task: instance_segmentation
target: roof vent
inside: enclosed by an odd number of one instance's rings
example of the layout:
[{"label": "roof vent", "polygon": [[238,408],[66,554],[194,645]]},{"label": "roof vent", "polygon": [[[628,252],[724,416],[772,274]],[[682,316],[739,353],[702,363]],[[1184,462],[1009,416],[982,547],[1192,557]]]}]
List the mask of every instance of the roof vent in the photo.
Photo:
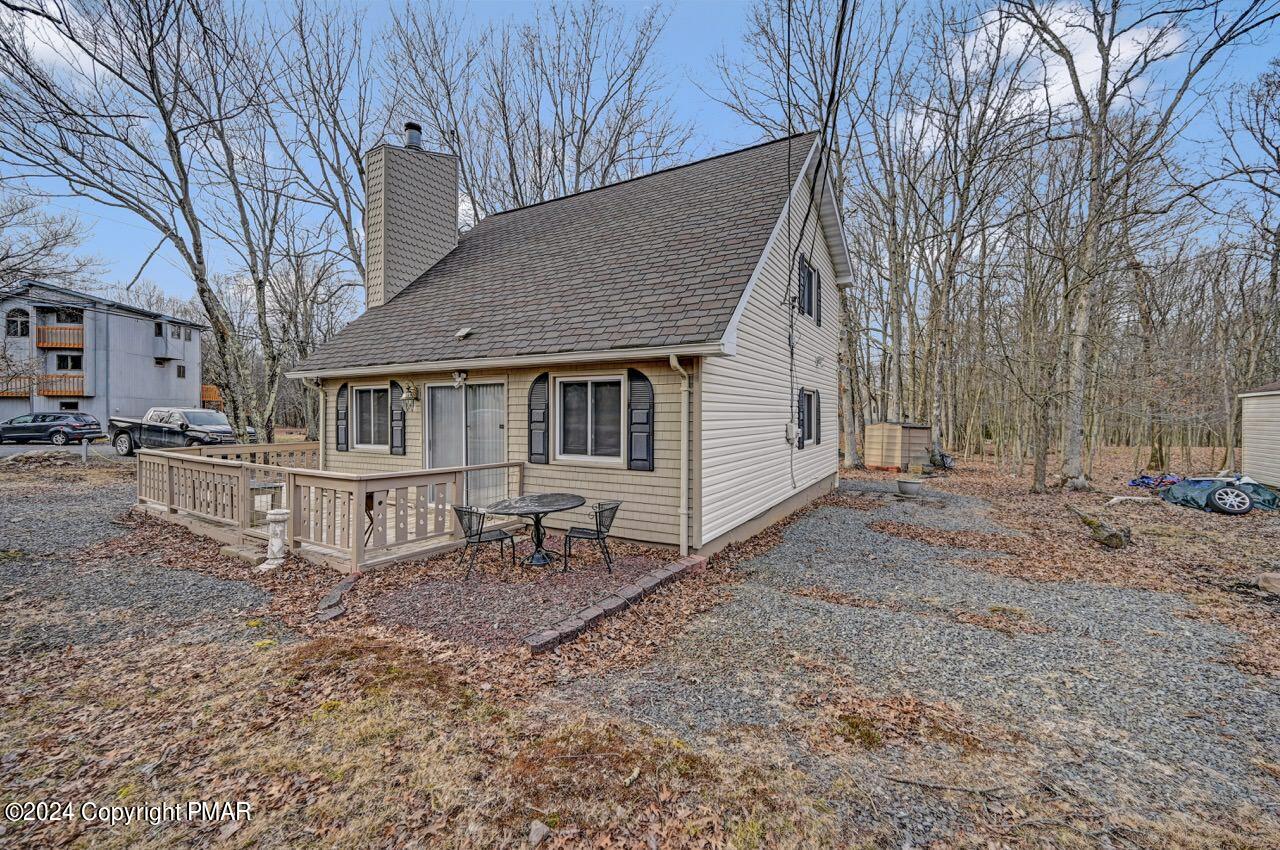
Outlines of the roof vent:
[{"label": "roof vent", "polygon": [[404,124],[405,140],[405,147],[414,150],[422,150],[421,137],[421,125],[416,122],[407,122]]},{"label": "roof vent", "polygon": [[469,336],[472,332],[472,327],[465,327],[458,330],[455,334],[455,339],[462,340]]}]

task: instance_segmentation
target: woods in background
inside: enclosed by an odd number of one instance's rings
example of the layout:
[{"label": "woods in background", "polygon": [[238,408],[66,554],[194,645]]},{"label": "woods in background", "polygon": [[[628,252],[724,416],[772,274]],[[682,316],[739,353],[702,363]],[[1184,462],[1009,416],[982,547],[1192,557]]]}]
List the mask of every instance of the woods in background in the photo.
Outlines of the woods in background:
[{"label": "woods in background", "polygon": [[[865,422],[905,419],[932,424],[934,453],[992,451],[1012,469],[1032,468],[1037,491],[1056,481],[1084,488],[1098,447],[1110,444],[1135,446],[1135,466],[1165,467],[1171,446],[1219,445],[1222,466],[1233,466],[1238,430],[1237,392],[1274,377],[1280,365],[1276,200],[1278,133],[1275,64],[1251,87],[1227,91],[1214,76],[1233,47],[1268,33],[1280,9],[1276,3],[999,3],[861,7],[852,26],[863,38],[839,58],[812,45],[829,44],[837,0],[759,0],[754,8],[747,61],[720,60],[725,105],[769,134],[822,122],[824,82],[834,75],[843,101],[832,133],[843,163],[841,191],[858,280],[842,298],[849,340],[843,369],[846,463],[857,464],[858,437]],[[1198,118],[1220,117],[1208,141],[1192,132]],[[1206,147],[1231,150],[1230,158],[1204,157]],[[788,121],[788,63],[792,90]]]},{"label": "woods in background", "polygon": [[[841,293],[844,463],[855,466],[867,423],[904,419],[932,424],[933,454],[993,452],[1010,469],[1033,471],[1034,487],[1087,485],[1093,458],[1103,444],[1133,446],[1135,467],[1162,468],[1189,445],[1216,445],[1222,466],[1232,466],[1239,432],[1237,392],[1280,375],[1280,66],[1274,62],[1253,82],[1228,88],[1219,75],[1233,48],[1266,37],[1280,9],[1276,2],[1217,3],[1031,2],[848,5],[847,38],[836,56],[839,0],[757,0],[749,13],[745,57],[719,56],[719,84],[700,84],[764,138],[828,125],[856,280]],[[422,121],[426,145],[459,156],[463,227],[486,215],[634,176],[691,158],[694,128],[678,117],[656,48],[668,18],[662,8],[624,9],[589,0],[548,7],[528,21],[478,30],[446,3],[405,4],[380,32],[369,32],[358,14],[301,0],[264,16],[241,5],[174,0],[102,0],[81,4],[0,0],[0,158],[9,174],[47,191],[71,192],[140,222],[180,257],[198,293],[194,313],[210,326],[207,369],[236,425],[269,435],[276,420],[317,427],[316,395],[281,376],[360,310],[364,271],[362,154],[408,118]],[[50,238],[65,269],[71,222],[32,208],[0,207],[0,247]],[[137,280],[115,296],[132,301],[157,295]],[[27,223],[27,242],[13,241],[5,210]]]}]

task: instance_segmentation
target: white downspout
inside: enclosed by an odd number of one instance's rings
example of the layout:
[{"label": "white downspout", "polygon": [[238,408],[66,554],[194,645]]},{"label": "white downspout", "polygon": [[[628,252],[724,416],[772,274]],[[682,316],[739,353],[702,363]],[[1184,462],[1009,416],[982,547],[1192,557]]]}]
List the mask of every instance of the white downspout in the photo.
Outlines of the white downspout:
[{"label": "white downspout", "polygon": [[681,556],[689,555],[689,436],[690,396],[691,390],[689,373],[681,366],[677,355],[671,354],[669,358],[670,367],[681,375],[680,450],[680,530],[679,535]]}]

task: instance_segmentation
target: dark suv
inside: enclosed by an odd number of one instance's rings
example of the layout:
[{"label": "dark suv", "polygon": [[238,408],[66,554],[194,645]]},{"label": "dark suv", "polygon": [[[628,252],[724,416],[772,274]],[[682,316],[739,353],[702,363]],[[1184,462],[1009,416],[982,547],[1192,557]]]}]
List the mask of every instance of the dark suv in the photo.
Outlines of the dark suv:
[{"label": "dark suv", "polygon": [[91,415],[75,412],[48,412],[20,415],[0,422],[0,443],[7,441],[22,443],[37,441],[49,442],[60,446],[72,442],[90,441],[105,436],[97,419]]}]

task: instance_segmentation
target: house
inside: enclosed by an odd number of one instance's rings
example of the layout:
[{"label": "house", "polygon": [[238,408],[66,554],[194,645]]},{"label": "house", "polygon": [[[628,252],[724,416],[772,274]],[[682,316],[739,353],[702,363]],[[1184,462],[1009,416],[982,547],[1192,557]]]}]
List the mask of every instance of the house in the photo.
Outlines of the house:
[{"label": "house", "polygon": [[0,420],[25,413],[45,411],[82,411],[93,415],[105,424],[110,415],[140,416],[151,406],[199,406],[201,397],[201,324],[88,294],[35,281],[25,281],[0,291],[0,315],[3,319],[1,342],[7,363],[23,364],[22,374],[15,377],[11,368],[0,383]]},{"label": "house", "polygon": [[[333,473],[388,473],[519,462],[525,492],[574,492],[588,499],[582,510],[548,516],[550,528],[589,523],[588,506],[603,499],[625,501],[612,530],[623,538],[707,553],[754,533],[834,488],[837,481],[838,288],[851,280],[851,265],[818,133],[805,133],[487,217],[463,234],[458,234],[458,165],[451,156],[422,150],[413,124],[404,146],[382,144],[366,156],[367,310],[290,374],[319,386],[324,398],[318,467]],[[465,501],[482,505],[503,494],[505,469],[467,472]]]},{"label": "house", "polygon": [[1242,473],[1272,487],[1280,487],[1280,380],[1251,389],[1240,395],[1242,411]]}]

